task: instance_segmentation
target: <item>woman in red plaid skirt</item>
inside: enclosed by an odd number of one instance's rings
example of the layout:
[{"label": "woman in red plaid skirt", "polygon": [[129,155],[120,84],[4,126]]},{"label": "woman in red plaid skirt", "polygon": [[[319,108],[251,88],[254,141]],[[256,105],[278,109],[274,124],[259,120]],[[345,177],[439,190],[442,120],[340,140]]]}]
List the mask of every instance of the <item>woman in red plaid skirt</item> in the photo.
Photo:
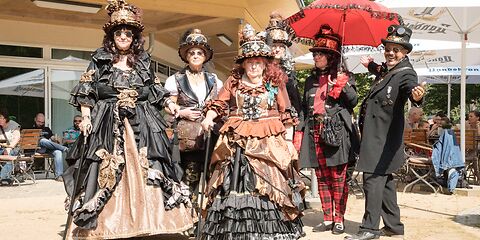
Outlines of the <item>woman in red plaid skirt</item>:
[{"label": "woman in red plaid skirt", "polygon": [[[348,187],[346,175],[349,158],[352,154],[352,139],[357,139],[353,126],[351,113],[357,102],[357,96],[354,77],[347,72],[343,72],[339,69],[341,56],[341,37],[333,32],[329,25],[323,25],[316,37],[315,44],[310,50],[313,54],[315,65],[311,76],[307,78],[305,88],[303,102],[303,109],[305,117],[300,130],[306,134],[302,137],[301,152],[300,150],[301,167],[316,168],[316,174],[318,181],[319,194],[322,202],[322,208],[324,215],[324,221],[313,228],[314,232],[330,231],[334,234],[340,234],[344,232],[344,216],[348,194]],[[335,129],[334,134],[337,144],[327,144],[320,136],[326,117],[330,117],[334,123]],[[297,132],[295,138],[300,139],[301,132]]]}]

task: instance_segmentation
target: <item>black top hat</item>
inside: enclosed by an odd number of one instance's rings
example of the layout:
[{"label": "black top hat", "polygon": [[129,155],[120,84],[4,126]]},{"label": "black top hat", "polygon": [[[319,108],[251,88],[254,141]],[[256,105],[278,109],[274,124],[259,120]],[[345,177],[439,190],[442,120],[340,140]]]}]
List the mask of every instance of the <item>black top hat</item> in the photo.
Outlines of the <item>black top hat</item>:
[{"label": "black top hat", "polygon": [[388,43],[393,43],[398,44],[402,46],[406,49],[407,49],[409,54],[411,52],[413,48],[412,44],[409,43],[410,38],[412,34],[412,30],[404,26],[400,25],[392,25],[388,27],[388,34],[386,38],[381,40],[383,45],[385,45]]}]

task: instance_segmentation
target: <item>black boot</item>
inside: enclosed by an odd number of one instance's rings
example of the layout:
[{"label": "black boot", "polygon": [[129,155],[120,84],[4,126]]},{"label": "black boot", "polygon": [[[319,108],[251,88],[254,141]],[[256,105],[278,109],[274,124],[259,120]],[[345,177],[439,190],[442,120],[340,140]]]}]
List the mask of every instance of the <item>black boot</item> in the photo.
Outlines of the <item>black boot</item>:
[{"label": "black boot", "polygon": [[331,223],[327,225],[325,223],[321,223],[313,227],[312,231],[315,232],[320,232],[331,231],[333,228],[333,223]]}]

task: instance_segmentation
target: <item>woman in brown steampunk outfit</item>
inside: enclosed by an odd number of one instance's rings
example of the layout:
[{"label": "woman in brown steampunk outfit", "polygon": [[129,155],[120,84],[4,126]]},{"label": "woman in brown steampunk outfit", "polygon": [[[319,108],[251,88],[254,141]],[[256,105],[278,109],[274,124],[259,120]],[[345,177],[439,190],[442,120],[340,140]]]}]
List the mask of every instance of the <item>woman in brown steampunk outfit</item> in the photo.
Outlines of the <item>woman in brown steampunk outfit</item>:
[{"label": "woman in brown steampunk outfit", "polygon": [[[181,163],[180,164],[184,172],[182,179],[190,188],[192,195],[192,204],[196,206],[199,181],[203,169],[205,157],[205,142],[200,124],[203,118],[201,113],[206,101],[216,97],[223,84],[214,73],[208,72],[204,65],[213,57],[213,51],[207,43],[207,38],[203,35],[199,29],[192,29],[185,32],[181,38],[178,53],[180,57],[187,65],[186,67],[168,78],[165,83],[165,87],[170,93],[170,99],[180,106],[177,128],[180,140]],[[174,120],[171,114],[165,116],[167,121],[173,123]]]},{"label": "woman in brown steampunk outfit", "polygon": [[[229,116],[220,131],[220,136],[212,155],[210,166],[213,171],[207,187],[208,207],[205,223],[202,233],[202,239],[298,239],[303,233],[300,219],[301,213],[292,199],[293,189],[287,183],[293,174],[299,180],[298,174],[292,167],[292,161],[299,159],[291,141],[293,134],[292,128],[295,121],[290,114],[290,104],[285,86],[288,77],[277,65],[272,63],[272,53],[265,41],[264,35],[256,34],[254,29],[247,23],[241,35],[241,53],[236,59],[237,66],[225,83],[216,100],[209,102],[205,108],[206,116],[202,124],[205,131],[213,127],[213,119]],[[304,187],[303,183],[298,183],[297,190],[302,191]]]},{"label": "woman in brown steampunk outfit", "polygon": [[[177,178],[171,158],[170,142],[165,132],[166,125],[158,111],[164,107],[175,113],[179,109],[169,98],[169,92],[161,86],[150,69],[150,55],[143,50],[142,26],[140,9],[121,0],[110,2],[107,8],[111,19],[104,27],[105,35],[102,48],[97,49],[93,54],[91,63],[79,83],[71,92],[71,104],[81,110],[84,119],[80,126],[83,134],[74,146],[69,158],[77,162],[66,171],[64,175],[66,190],[72,196],[75,171],[80,171],[79,188],[74,194],[73,221],[68,237],[78,239],[108,239],[182,232],[193,226],[188,187]],[[83,165],[79,166],[78,158],[84,156]],[[81,151],[84,140],[87,141],[83,154]]]}]

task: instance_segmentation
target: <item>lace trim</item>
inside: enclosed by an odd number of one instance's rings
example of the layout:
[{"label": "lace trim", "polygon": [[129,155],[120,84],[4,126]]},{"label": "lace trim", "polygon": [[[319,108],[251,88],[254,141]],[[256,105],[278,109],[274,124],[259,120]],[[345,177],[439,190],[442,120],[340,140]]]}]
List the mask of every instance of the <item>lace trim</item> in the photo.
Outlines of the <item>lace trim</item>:
[{"label": "lace trim", "polygon": [[110,190],[113,190],[116,184],[116,173],[119,168],[119,166],[125,162],[123,158],[119,156],[115,156],[109,153],[104,149],[99,150],[94,153],[101,159],[102,159],[99,172],[98,179],[99,187],[102,189],[106,188]]},{"label": "lace trim", "polygon": [[138,93],[136,90],[128,89],[118,89],[119,93],[117,96],[118,100],[117,103],[119,107],[123,107],[123,108],[127,107],[131,108],[135,108],[137,99]]},{"label": "lace trim", "polygon": [[192,208],[192,204],[190,200],[190,191],[188,186],[182,182],[178,183],[175,182],[170,179],[166,178],[161,171],[155,169],[149,168],[148,171],[148,179],[154,180],[158,180],[163,183],[162,189],[172,189],[167,193],[171,194],[165,202],[165,209],[170,209],[174,207],[179,203],[184,203],[186,207]]},{"label": "lace trim", "polygon": [[143,177],[146,179],[148,178],[148,173],[149,163],[147,157],[147,147],[141,147],[139,151],[139,158],[140,164],[142,168]]},{"label": "lace trim", "polygon": [[79,203],[84,201],[84,193],[75,201],[74,205],[73,218],[77,218],[79,214],[83,212],[87,212],[91,213],[96,211],[100,208],[100,204],[102,201],[102,199],[106,199],[108,194],[106,189],[100,189],[100,190],[96,192],[92,199],[87,202],[83,204],[81,208],[76,207],[81,205]]},{"label": "lace trim", "polygon": [[95,72],[95,70],[91,69],[93,70],[90,70],[86,72],[85,72],[81,75],[80,82],[91,82],[93,81],[92,76]]}]

